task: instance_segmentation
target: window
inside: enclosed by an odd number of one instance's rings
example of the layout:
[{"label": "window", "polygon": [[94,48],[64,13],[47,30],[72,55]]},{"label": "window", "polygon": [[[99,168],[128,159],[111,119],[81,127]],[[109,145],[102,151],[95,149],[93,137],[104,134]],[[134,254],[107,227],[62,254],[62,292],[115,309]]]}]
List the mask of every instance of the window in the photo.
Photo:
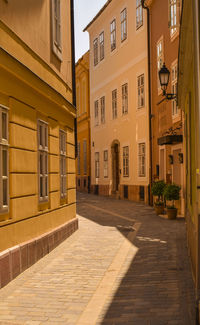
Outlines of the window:
[{"label": "window", "polygon": [[116,47],[116,21],[115,19],[111,22],[110,27],[110,28],[111,36],[110,34],[111,40],[111,51],[113,51]]},{"label": "window", "polygon": [[86,98],[86,93],[87,95],[86,90],[86,81],[84,77],[84,80],[82,82],[82,100],[83,98],[82,103],[82,113],[85,113],[86,111],[86,105],[87,107]]},{"label": "window", "polygon": [[[173,94],[177,94],[177,64],[175,64],[172,68],[172,92]],[[174,117],[178,115],[178,109],[177,102],[174,98],[174,100],[172,100],[172,117]]]},{"label": "window", "polygon": [[100,61],[104,59],[104,32],[102,32],[99,37],[100,49]]},{"label": "window", "polygon": [[96,38],[93,43],[94,55],[94,65],[95,67],[98,63],[98,39]]},{"label": "window", "polygon": [[122,86],[122,113],[123,115],[128,113],[128,85],[127,83],[123,85]]},{"label": "window", "polygon": [[39,164],[38,162],[39,170],[39,201],[47,201],[49,193],[48,188],[48,125],[47,123],[40,120],[38,122],[38,154]]},{"label": "window", "polygon": [[53,34],[53,38],[52,36],[53,42],[53,50],[56,55],[61,59],[61,54],[62,50],[61,45],[61,18],[60,11],[61,13],[60,6],[60,0],[52,0],[52,16]]},{"label": "window", "polygon": [[77,149],[77,171],[80,176],[80,142],[78,142]]},{"label": "window", "polygon": [[108,150],[106,150],[103,152],[104,156],[104,178],[107,178],[108,176]]},{"label": "window", "polygon": [[145,99],[144,86],[144,74],[143,74],[139,76],[138,76],[137,80],[138,90],[138,109],[139,109],[143,107],[144,107],[145,103]]},{"label": "window", "polygon": [[76,90],[76,101],[77,115],[78,117],[80,114],[80,89],[79,85],[77,85]]},{"label": "window", "polygon": [[116,89],[112,91],[112,118],[115,119],[117,118],[117,89]]},{"label": "window", "polygon": [[158,80],[157,78],[158,82],[158,91],[162,90],[161,89],[161,87],[159,77],[159,72],[163,65],[164,60],[163,45],[163,39],[161,39],[157,44],[157,71],[158,75],[157,76]]},{"label": "window", "polygon": [[94,110],[95,122],[95,126],[98,126],[99,124],[99,113],[98,100],[96,100],[94,104]]},{"label": "window", "polygon": [[100,100],[101,106],[101,124],[105,124],[105,96],[104,96],[103,97],[102,96]]},{"label": "window", "polygon": [[129,175],[129,148],[130,147],[127,146],[123,147],[123,175],[124,177],[128,177]]},{"label": "window", "polygon": [[121,41],[124,41],[127,37],[127,9],[125,8],[121,13]]},{"label": "window", "polygon": [[65,131],[61,130],[60,131],[60,195],[62,199],[65,198],[66,198],[66,135]]},{"label": "window", "polygon": [[87,173],[87,140],[83,140],[83,161],[84,165],[83,167],[84,171],[84,175],[88,174]]},{"label": "window", "polygon": [[136,0],[136,29],[139,29],[143,24],[143,13],[142,4],[141,0]]},{"label": "window", "polygon": [[98,178],[99,178],[99,166],[100,168],[99,163],[99,152],[96,152],[95,155],[95,177]]},{"label": "window", "polygon": [[8,149],[9,142],[8,141],[8,109],[5,107],[0,105],[0,211],[2,212],[6,212],[8,211],[9,201],[9,174],[8,165],[9,167],[8,156],[9,156]]},{"label": "window", "polygon": [[172,37],[176,32],[177,32],[179,23],[179,10],[178,10],[180,7],[180,0],[169,0],[169,21],[170,33]]},{"label": "window", "polygon": [[146,175],[146,147],[145,143],[140,143],[139,146],[138,159],[139,157],[139,177],[145,177]]}]

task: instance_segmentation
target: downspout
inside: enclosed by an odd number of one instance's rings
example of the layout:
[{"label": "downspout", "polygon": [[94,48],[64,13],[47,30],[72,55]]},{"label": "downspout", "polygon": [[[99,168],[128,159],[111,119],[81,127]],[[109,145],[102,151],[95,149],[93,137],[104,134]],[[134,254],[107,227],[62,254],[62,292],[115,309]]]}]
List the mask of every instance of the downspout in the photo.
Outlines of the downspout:
[{"label": "downspout", "polygon": [[[75,107],[76,107],[76,85],[75,66],[75,44],[74,25],[74,0],[72,0],[70,1],[71,13],[71,49],[72,67],[72,102]],[[75,157],[77,157],[77,118],[75,118],[74,121],[74,128],[75,146]]]},{"label": "downspout", "polygon": [[148,198],[149,196],[149,205],[152,205],[153,203],[151,192],[151,189],[153,180],[152,178],[153,174],[152,170],[153,166],[152,157],[153,152],[152,143],[152,125],[151,121],[152,117],[152,110],[151,87],[151,70],[150,61],[151,57],[150,42],[150,12],[149,7],[145,5],[145,0],[142,0],[142,6],[147,12],[147,32],[148,52],[148,78],[149,98],[149,142],[150,146],[149,155],[150,164],[149,169],[149,190],[148,188],[149,193]]}]

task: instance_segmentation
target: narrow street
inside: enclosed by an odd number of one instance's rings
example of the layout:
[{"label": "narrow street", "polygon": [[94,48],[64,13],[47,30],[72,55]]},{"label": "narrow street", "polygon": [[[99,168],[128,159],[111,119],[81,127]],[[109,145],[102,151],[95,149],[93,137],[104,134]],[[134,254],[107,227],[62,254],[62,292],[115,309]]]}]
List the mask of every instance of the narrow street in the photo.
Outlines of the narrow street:
[{"label": "narrow street", "polygon": [[186,244],[186,233],[184,219],[180,218],[170,221],[155,215],[154,210],[150,207],[137,203],[78,193],[77,213],[79,217],[79,230],[57,248],[18,277],[0,291],[0,324],[19,324],[34,325],[45,324],[86,325],[100,324],[163,325],[194,325],[194,292]]}]

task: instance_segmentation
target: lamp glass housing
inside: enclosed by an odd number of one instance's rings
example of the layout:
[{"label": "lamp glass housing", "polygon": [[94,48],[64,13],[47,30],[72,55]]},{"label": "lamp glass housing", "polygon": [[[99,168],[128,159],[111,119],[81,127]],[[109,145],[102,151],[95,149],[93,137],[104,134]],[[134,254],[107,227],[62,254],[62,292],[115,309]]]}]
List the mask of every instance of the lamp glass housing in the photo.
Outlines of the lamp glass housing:
[{"label": "lamp glass housing", "polygon": [[161,86],[161,89],[164,91],[166,91],[167,87],[169,82],[170,72],[167,68],[165,64],[165,62],[159,72],[159,78]]}]

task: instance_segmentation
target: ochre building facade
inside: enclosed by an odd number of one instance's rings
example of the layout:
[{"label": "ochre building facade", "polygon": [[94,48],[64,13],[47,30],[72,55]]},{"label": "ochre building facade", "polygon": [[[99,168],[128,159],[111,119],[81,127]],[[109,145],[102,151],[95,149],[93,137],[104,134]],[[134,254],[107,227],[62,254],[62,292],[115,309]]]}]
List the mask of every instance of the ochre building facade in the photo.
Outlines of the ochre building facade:
[{"label": "ochre building facade", "polygon": [[91,131],[91,189],[94,193],[102,195],[110,195],[131,200],[148,202],[149,168],[149,131],[148,116],[149,112],[148,101],[148,75],[146,14],[143,10],[140,1],[111,0],[107,2],[85,29],[89,33],[90,39],[90,89]]},{"label": "ochre building facade", "polygon": [[88,51],[80,58],[76,64],[76,89],[77,111],[77,150],[76,173],[76,182],[77,190],[85,191],[89,193],[90,191],[91,162],[91,150],[90,127],[90,98],[89,65],[89,61],[90,55]]},{"label": "ochre building facade", "polygon": [[74,231],[78,228],[78,223],[76,218],[74,121],[76,114],[75,108],[72,104],[72,79],[71,32],[70,1],[8,1],[0,0],[0,135],[0,269],[1,287],[27,268],[51,250]]},{"label": "ochre building facade", "polygon": [[176,100],[163,100],[164,98],[159,79],[158,73],[164,63],[170,72],[170,76],[167,93],[177,94],[178,70],[178,56],[179,36],[181,9],[181,1],[157,0],[146,0],[145,5],[149,7],[150,15],[150,57],[151,79],[151,106],[152,150],[152,181],[163,180],[168,183],[174,183],[181,186],[181,197],[180,201],[176,203],[179,210],[179,214],[184,214],[184,160],[185,162],[183,143],[183,127],[184,121],[183,112],[177,104]]}]

